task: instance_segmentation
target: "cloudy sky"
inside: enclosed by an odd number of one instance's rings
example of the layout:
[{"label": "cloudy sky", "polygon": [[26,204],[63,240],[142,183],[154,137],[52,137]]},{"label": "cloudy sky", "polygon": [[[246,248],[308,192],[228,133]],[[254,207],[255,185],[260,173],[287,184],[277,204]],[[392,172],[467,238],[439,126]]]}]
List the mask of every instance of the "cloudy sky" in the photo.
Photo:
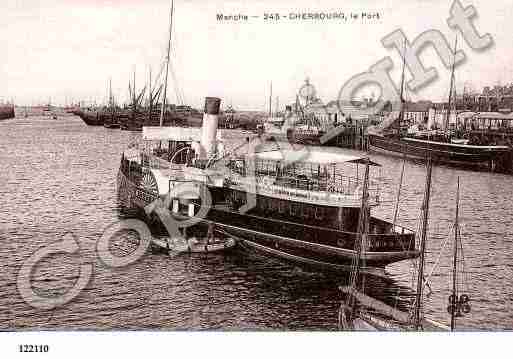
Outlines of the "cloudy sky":
[{"label": "cloudy sky", "polygon": [[[341,87],[351,76],[364,71],[385,56],[390,56],[395,64],[392,76],[399,83],[401,60],[399,53],[381,46],[381,39],[396,29],[402,29],[410,41],[428,29],[438,29],[453,43],[456,34],[446,24],[452,0],[413,0],[406,3],[401,0],[309,0],[246,1],[238,0],[175,0],[175,7],[172,58],[176,81],[170,76],[170,99],[176,102],[175,87],[183,92],[186,102],[195,106],[201,105],[205,96],[218,96],[238,109],[267,109],[269,81],[273,81],[273,94],[279,97],[281,104],[292,101],[305,78],[309,77],[324,101],[335,100]],[[50,97],[55,104],[74,100],[105,102],[109,78],[112,78],[114,94],[123,101],[126,97],[129,79],[135,68],[137,87],[147,81],[150,66],[156,74],[162,66],[166,50],[170,0],[4,0],[0,17],[0,43],[3,49],[0,61],[0,101],[13,99],[19,105],[46,103]],[[477,89],[485,85],[513,82],[513,6],[510,0],[462,0],[463,6],[474,5],[479,15],[474,22],[480,34],[491,33],[495,45],[484,52],[474,52],[461,40],[461,48],[467,56],[467,61],[457,69],[456,77],[459,89],[466,82]],[[264,13],[287,13],[315,12],[380,13],[380,19],[361,21],[295,21],[287,19],[264,21]],[[440,75],[438,80],[418,93],[410,95],[412,99],[444,99],[448,92],[449,74],[430,47],[421,56],[427,67],[434,66]],[[220,22],[215,18],[218,13],[249,15],[248,22]]]}]

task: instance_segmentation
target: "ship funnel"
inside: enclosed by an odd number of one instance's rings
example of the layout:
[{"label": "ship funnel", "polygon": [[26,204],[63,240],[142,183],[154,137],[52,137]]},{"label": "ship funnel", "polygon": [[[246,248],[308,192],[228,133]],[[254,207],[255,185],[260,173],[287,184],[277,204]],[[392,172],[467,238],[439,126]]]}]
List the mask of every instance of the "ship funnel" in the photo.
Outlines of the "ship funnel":
[{"label": "ship funnel", "polygon": [[213,97],[206,97],[205,101],[205,105],[203,119],[201,137],[201,146],[203,150],[200,158],[205,159],[211,158],[209,157],[216,153],[216,142],[218,125],[218,121],[219,113],[220,109],[221,99]]}]

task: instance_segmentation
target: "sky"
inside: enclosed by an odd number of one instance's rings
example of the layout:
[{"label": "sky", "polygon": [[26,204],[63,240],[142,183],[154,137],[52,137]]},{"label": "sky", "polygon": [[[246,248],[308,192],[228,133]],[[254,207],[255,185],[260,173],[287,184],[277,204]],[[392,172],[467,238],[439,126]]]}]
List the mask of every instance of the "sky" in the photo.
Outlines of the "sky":
[{"label": "sky", "polygon": [[[452,0],[337,0],[284,0],[230,1],[208,0],[176,0],[173,21],[172,52],[172,73],[169,77],[168,95],[172,102],[177,102],[176,89],[182,93],[186,103],[201,108],[205,96],[219,96],[225,106],[229,104],[240,110],[264,110],[268,108],[270,81],[281,105],[292,102],[307,77],[315,87],[318,96],[325,102],[336,99],[341,88],[349,78],[364,71],[387,55],[395,62],[391,75],[397,85],[400,81],[402,61],[397,51],[383,47],[381,39],[395,30],[402,29],[410,41],[427,29],[438,29],[452,43],[457,33],[446,25]],[[46,103],[61,104],[80,101],[103,103],[107,100],[109,79],[112,79],[113,94],[122,102],[127,98],[129,81],[135,69],[137,89],[148,81],[150,67],[155,77],[162,67],[166,53],[171,0],[4,0],[0,17],[0,43],[3,49],[0,61],[0,101],[12,100],[19,105],[34,105]],[[513,81],[513,6],[510,0],[460,0],[463,6],[473,5],[479,14],[473,21],[480,34],[490,33],[495,44],[485,51],[475,52],[461,40],[461,47],[468,60],[457,68],[456,79],[458,92],[465,84],[479,90],[485,85],[507,84]],[[448,94],[450,74],[431,47],[422,51],[421,58],[427,67],[434,66],[439,74],[438,80],[416,93],[408,93],[411,100],[443,100]],[[290,14],[316,11],[352,13],[380,13],[380,19],[351,21],[263,20],[264,13]],[[249,21],[217,21],[216,13],[230,15],[248,15]]]}]

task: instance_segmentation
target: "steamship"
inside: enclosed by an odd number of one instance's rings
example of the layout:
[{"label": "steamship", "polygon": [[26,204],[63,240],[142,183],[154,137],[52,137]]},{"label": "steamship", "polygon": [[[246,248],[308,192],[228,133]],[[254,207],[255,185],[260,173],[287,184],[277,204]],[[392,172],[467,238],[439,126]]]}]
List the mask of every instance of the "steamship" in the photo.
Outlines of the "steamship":
[{"label": "steamship", "polygon": [[[354,244],[358,236],[357,229],[362,193],[360,176],[351,175],[363,164],[379,166],[365,157],[353,156],[319,147],[283,148],[265,149],[258,136],[246,138],[244,142],[228,150],[228,139],[237,137],[232,130],[218,130],[220,98],[206,98],[202,128],[158,127],[144,127],[140,144],[123,152],[117,180],[119,198],[126,207],[139,210],[153,229],[168,228],[159,208],[164,209],[174,220],[191,225],[173,234],[185,237],[204,235],[213,224],[217,232],[236,240],[240,246],[308,266],[331,270],[345,270],[355,257]],[[419,253],[415,247],[415,234],[410,230],[374,217],[368,216],[370,229],[368,244],[361,258],[367,268],[383,268],[389,263],[417,257]],[[371,196],[369,208],[379,204],[379,183],[372,183],[368,190]],[[348,173],[340,172],[339,167],[349,167]]]},{"label": "steamship", "polygon": [[287,105],[283,117],[270,117],[266,119],[263,125],[263,131],[270,139],[274,139],[280,141],[288,141],[289,143],[293,143],[305,145],[321,145],[320,139],[326,133],[318,125],[312,124],[304,117],[301,120],[297,115],[292,113],[292,106]]}]

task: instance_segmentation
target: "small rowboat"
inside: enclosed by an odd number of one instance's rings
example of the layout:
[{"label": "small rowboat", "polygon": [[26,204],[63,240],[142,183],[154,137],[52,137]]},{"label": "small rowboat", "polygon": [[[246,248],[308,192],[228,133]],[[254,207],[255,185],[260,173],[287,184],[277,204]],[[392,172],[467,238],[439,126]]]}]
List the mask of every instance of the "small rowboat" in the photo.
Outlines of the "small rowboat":
[{"label": "small rowboat", "polygon": [[217,238],[209,239],[205,238],[199,239],[192,237],[187,239],[179,237],[181,238],[171,238],[153,239],[153,243],[159,247],[168,250],[169,255],[174,255],[184,253],[211,253],[218,252],[230,249],[234,247],[236,243],[235,239],[229,238]]}]

